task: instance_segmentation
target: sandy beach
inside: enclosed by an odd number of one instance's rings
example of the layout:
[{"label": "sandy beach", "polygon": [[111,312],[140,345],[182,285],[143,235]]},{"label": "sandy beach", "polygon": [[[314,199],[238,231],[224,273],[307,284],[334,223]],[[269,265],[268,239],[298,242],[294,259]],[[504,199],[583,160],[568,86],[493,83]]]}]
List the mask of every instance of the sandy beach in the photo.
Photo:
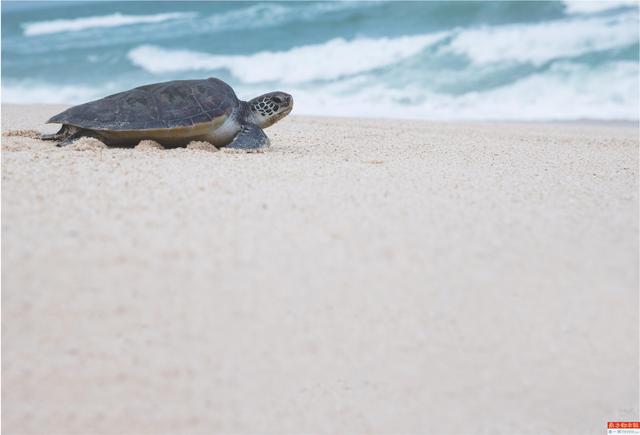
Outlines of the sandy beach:
[{"label": "sandy beach", "polygon": [[165,151],[147,143],[132,149],[110,149],[91,139],[63,148],[33,138],[29,131],[54,132],[57,126],[42,123],[64,106],[2,106],[2,418],[4,434],[411,433],[546,433],[603,434],[608,421],[632,421],[638,416],[638,125],[621,123],[458,123],[290,116],[267,130],[273,147],[258,155],[216,150],[203,145]]}]

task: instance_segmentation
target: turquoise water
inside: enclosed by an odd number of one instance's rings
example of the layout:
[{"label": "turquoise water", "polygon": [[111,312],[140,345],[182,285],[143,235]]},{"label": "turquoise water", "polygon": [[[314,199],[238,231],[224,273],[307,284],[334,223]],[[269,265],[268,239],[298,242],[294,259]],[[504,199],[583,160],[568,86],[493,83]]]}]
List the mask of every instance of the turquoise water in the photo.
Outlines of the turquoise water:
[{"label": "turquoise water", "polygon": [[247,99],[264,92],[278,89],[294,94],[297,113],[354,116],[402,117],[432,119],[638,119],[638,72],[638,3],[628,2],[588,3],[564,2],[209,2],[2,2],[2,99],[6,102],[47,102],[78,103],[151,82],[188,78],[220,77],[231,84],[241,98]]}]

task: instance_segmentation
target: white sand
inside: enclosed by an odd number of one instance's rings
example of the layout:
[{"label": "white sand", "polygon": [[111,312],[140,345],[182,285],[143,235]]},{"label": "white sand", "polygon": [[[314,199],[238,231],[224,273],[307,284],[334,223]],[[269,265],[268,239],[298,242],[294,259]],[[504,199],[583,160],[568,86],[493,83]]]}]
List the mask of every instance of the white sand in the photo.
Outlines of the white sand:
[{"label": "white sand", "polygon": [[[321,433],[604,433],[607,420],[632,420],[638,416],[638,126],[610,124],[462,124],[297,117],[292,115],[267,131],[274,146],[261,155],[213,151],[198,143],[191,149],[161,150],[149,143],[134,149],[109,149],[92,142],[62,149],[28,137],[2,137],[2,340],[3,432],[8,434]],[[56,130],[41,123],[62,108],[50,106],[3,106],[2,129]]]}]

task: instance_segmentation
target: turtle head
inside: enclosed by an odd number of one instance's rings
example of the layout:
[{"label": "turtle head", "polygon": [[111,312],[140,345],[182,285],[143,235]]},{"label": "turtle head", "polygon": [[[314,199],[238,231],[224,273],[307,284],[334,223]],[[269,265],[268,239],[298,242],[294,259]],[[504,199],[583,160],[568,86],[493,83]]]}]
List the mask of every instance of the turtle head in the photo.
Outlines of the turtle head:
[{"label": "turtle head", "polygon": [[293,107],[293,99],[291,95],[283,92],[276,91],[262,95],[253,99],[248,102],[251,112],[251,116],[256,124],[262,128],[269,127],[290,113]]}]

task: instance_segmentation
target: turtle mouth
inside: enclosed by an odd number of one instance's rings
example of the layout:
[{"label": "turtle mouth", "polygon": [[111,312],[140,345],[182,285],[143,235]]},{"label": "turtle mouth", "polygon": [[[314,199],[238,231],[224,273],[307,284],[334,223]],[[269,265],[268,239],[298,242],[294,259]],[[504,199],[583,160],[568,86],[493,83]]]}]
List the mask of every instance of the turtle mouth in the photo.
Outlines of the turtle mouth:
[{"label": "turtle mouth", "polygon": [[278,118],[277,119],[279,120],[285,117],[290,113],[291,113],[293,107],[291,106],[290,106],[285,110],[283,111],[278,114]]},{"label": "turtle mouth", "polygon": [[287,109],[283,112],[283,116],[287,115],[292,111],[294,103],[293,99],[290,95],[287,100],[288,104],[288,105]]}]

